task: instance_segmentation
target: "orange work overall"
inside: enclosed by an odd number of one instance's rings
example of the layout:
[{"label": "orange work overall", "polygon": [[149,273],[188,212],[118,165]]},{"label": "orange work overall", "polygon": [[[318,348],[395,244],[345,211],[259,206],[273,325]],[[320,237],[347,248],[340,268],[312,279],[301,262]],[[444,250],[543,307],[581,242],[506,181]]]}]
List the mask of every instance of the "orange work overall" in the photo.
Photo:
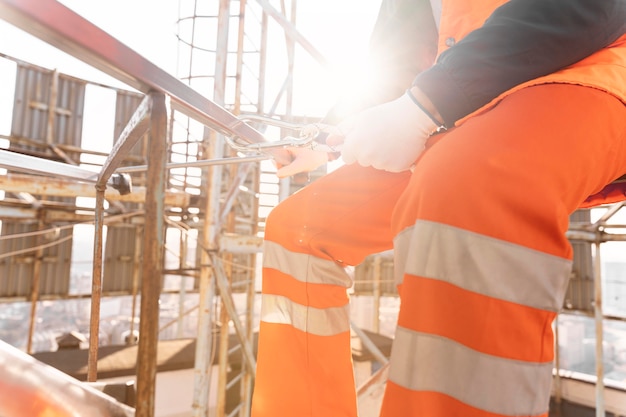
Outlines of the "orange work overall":
[{"label": "orange work overall", "polygon": [[598,193],[605,185],[626,172],[626,107],[617,98],[595,89],[564,84],[547,84],[523,89],[505,98],[498,106],[439,136],[418,161],[415,171],[395,174],[355,165],[345,166],[307,186],[277,206],[268,217],[263,275],[263,299],[253,411],[253,417],[288,416],[357,416],[350,344],[347,288],[352,284],[343,267],[360,263],[367,255],[395,247],[395,267],[400,280],[401,305],[382,416],[547,416],[553,361],[553,340],[551,324],[562,303],[571,267],[572,250],[565,236],[569,215],[590,195]]},{"label": "orange work overall", "polygon": [[[570,214],[581,206],[600,202],[604,187],[626,172],[626,108],[624,104],[626,71],[601,65],[598,72],[594,64],[613,60],[626,61],[621,39],[610,51],[604,50],[567,69],[516,87],[442,134],[433,137],[412,172],[390,173],[353,165],[343,167],[305,187],[277,206],[268,217],[264,257],[262,309],[252,417],[304,417],[357,416],[357,408],[350,347],[349,300],[345,290],[353,284],[343,267],[357,264],[370,254],[393,248],[401,303],[381,417],[442,417],[547,416],[553,365],[552,323],[562,304],[571,268],[572,249],[565,235]],[[441,30],[449,26],[442,19]]]}]

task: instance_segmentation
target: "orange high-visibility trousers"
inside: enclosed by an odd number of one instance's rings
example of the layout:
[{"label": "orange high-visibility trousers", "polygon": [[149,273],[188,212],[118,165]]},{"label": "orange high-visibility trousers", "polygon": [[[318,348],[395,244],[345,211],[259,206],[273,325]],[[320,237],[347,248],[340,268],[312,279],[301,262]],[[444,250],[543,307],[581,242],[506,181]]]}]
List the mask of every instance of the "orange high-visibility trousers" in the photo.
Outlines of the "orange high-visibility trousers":
[{"label": "orange high-visibility trousers", "polygon": [[432,139],[413,173],[392,174],[358,166],[345,166],[305,188],[280,204],[268,218],[264,259],[263,295],[257,371],[252,416],[357,416],[350,352],[347,287],[352,284],[342,267],[359,263],[368,254],[394,247],[396,277],[402,301],[392,353],[390,371],[381,413],[382,417],[519,416],[547,416],[553,361],[552,322],[562,303],[571,266],[572,249],[565,236],[569,215],[587,199],[626,171],[626,107],[614,96],[592,88],[561,84],[546,84],[523,89],[505,98],[497,106]]},{"label": "orange high-visibility trousers", "polygon": [[253,417],[278,416],[356,416],[356,399],[351,356],[347,289],[352,283],[343,266],[359,264],[367,254],[392,248],[391,215],[396,202],[404,190],[409,179],[409,173],[394,174],[352,165],[343,167],[335,174],[323,177],[288,198],[272,211],[267,222],[263,263],[262,304],[258,349],[257,371],[252,413]]}]

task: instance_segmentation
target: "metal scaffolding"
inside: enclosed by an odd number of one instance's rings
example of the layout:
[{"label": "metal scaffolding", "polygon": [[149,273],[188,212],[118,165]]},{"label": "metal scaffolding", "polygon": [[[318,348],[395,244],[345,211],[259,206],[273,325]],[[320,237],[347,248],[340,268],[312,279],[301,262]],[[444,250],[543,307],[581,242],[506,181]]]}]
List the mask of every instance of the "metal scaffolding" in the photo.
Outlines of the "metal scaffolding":
[{"label": "metal scaffolding", "polygon": [[[156,348],[160,332],[177,324],[180,336],[185,315],[197,314],[192,412],[194,416],[249,416],[255,366],[255,339],[258,263],[267,213],[285,196],[294,191],[291,183],[276,180],[268,153],[256,152],[268,144],[267,129],[274,129],[275,136],[287,139],[295,127],[311,122],[293,113],[295,52],[300,47],[322,66],[326,59],[296,30],[296,0],[281,0],[277,8],[268,0],[179,0],[178,32],[178,77],[171,76],[55,0],[0,0],[0,17],[127,84],[140,92],[116,90],[115,144],[94,170],[81,167],[82,156],[91,152],[82,149],[79,125],[87,82],[18,61],[18,80],[26,80],[16,95],[34,105],[20,107],[8,150],[0,150],[0,167],[10,171],[0,177],[0,189],[17,197],[2,199],[0,255],[28,255],[22,263],[0,262],[0,271],[17,278],[0,282],[0,298],[30,301],[31,319],[27,349],[30,354],[38,300],[68,298],[69,269],[66,252],[71,251],[71,228],[83,221],[94,224],[94,241],[90,315],[88,382],[97,381],[101,297],[108,295],[132,295],[130,335],[134,335],[135,303],[140,301],[136,417],[154,416]],[[625,237],[607,233],[609,219],[624,205],[612,206],[599,221],[574,223],[569,239],[596,248],[592,274],[593,305],[576,306],[595,317],[597,359],[596,412],[604,416],[602,353],[602,301],[599,244]],[[374,330],[378,332],[379,304],[382,295],[395,295],[395,287],[387,280],[392,264],[387,255],[379,253],[357,268],[355,292],[374,296]],[[387,359],[354,322],[351,327],[381,367],[357,389],[360,400],[385,384],[388,368]],[[161,327],[158,303],[168,278],[178,284],[170,292],[180,296],[178,317]],[[267,83],[268,68],[276,68],[271,50],[279,47],[285,75],[280,88],[272,92]],[[166,263],[168,233],[179,236],[175,266]],[[42,236],[58,229],[57,252],[51,253]],[[74,199],[86,196],[96,198],[93,211],[78,208]],[[28,238],[24,248],[7,244],[7,231]],[[268,33],[273,24],[284,34],[284,43],[268,42]],[[217,386],[217,409],[210,410],[210,386]],[[560,378],[557,361],[556,394],[560,399]],[[57,276],[50,288],[44,288],[45,278]],[[54,257],[56,269],[49,268],[44,259]],[[189,309],[184,302],[192,294],[195,304]],[[217,363],[217,381],[210,380]],[[226,402],[234,396],[237,404]]]},{"label": "metal scaffolding", "polygon": [[[35,74],[42,81],[32,92],[51,92],[36,109],[42,122],[43,141],[29,123],[24,131],[8,137],[12,148],[0,151],[0,166],[9,171],[2,179],[3,190],[20,195],[21,200],[11,204],[38,206],[32,218],[60,207],[67,212],[65,229],[90,216],[78,215],[72,199],[79,196],[95,196],[93,213],[94,237],[88,370],[87,381],[98,380],[100,300],[106,294],[131,294],[133,301],[130,335],[134,333],[135,300],[140,298],[136,416],[153,416],[154,408],[156,346],[159,338],[158,303],[166,275],[179,278],[181,301],[185,298],[189,279],[198,298],[198,316],[193,413],[199,416],[208,415],[210,378],[214,357],[218,358],[217,415],[249,415],[255,364],[253,345],[255,318],[257,259],[260,252],[265,216],[285,193],[272,174],[268,155],[231,149],[224,138],[240,143],[266,143],[265,125],[245,122],[239,115],[261,115],[289,122],[292,116],[294,52],[297,43],[322,62],[321,55],[295,30],[296,0],[278,10],[268,2],[181,0],[178,25],[180,79],[171,76],[55,0],[21,1],[0,1],[1,18],[140,91],[139,95],[116,89],[116,136],[113,148],[93,170],[79,167],[82,156],[89,153],[82,148],[79,132],[70,143],[60,143],[59,128],[66,125],[78,133],[86,82],[52,72],[19,62],[24,74]],[[265,77],[269,59],[268,28],[273,21],[285,32],[285,79],[279,91],[267,92]],[[29,351],[38,301],[53,296],[67,298],[67,282],[53,294],[39,288],[41,267],[22,271],[31,286],[18,294],[8,287],[5,295],[28,298],[32,305]],[[180,258],[176,269],[164,269],[164,236],[172,229],[180,232]],[[240,403],[227,409],[226,398],[230,390],[238,390]],[[70,200],[54,205],[48,200],[55,192]],[[233,373],[232,355],[243,357],[241,369]],[[130,260],[134,266],[125,266],[108,260],[114,253],[119,259]],[[43,232],[55,223],[44,217],[37,227]],[[12,230],[12,214],[6,214],[3,232]],[[28,122],[32,109],[26,107],[22,117],[13,121]],[[189,256],[187,248],[195,239],[196,255]],[[238,310],[234,295],[244,298],[243,308]],[[70,87],[76,96],[67,102],[65,93]],[[228,343],[231,332],[237,335],[237,344]],[[121,250],[112,244],[126,239]],[[129,214],[115,217],[115,211]],[[104,235],[105,223],[108,231],[105,243]],[[45,255],[37,251],[36,260]]]}]

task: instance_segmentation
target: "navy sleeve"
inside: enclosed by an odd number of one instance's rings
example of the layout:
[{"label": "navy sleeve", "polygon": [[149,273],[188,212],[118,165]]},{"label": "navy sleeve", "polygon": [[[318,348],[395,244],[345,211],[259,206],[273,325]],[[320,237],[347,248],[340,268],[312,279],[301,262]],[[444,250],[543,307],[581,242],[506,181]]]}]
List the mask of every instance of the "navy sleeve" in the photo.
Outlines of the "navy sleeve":
[{"label": "navy sleeve", "polygon": [[470,33],[462,40],[441,54],[434,66],[421,73],[414,79],[413,85],[417,86],[428,96],[439,111],[448,126],[489,102],[503,92],[526,81],[548,74],[572,64],[607,46],[626,32],[626,0],[511,0],[495,10],[482,27]]}]

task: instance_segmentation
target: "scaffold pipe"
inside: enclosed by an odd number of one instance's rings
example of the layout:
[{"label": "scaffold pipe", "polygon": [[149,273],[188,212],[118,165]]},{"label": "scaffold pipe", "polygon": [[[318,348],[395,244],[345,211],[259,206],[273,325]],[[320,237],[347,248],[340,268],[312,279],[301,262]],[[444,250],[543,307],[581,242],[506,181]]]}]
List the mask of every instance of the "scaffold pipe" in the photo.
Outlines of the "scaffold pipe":
[{"label": "scaffold pipe", "polygon": [[129,417],[134,416],[134,410],[130,407],[117,401],[111,397],[92,387],[75,379],[53,367],[38,361],[24,352],[0,340],[0,416],[12,417],[17,416],[42,417],[44,416],[71,417],[89,416],[94,417]]}]

